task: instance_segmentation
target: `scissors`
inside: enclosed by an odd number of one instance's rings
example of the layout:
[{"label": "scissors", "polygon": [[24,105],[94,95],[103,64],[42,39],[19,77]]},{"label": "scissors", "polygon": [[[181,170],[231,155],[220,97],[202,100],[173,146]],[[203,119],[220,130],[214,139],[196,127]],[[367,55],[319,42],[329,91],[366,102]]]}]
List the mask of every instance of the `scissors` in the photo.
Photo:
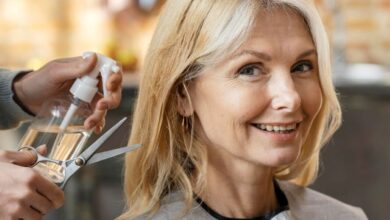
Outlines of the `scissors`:
[{"label": "scissors", "polygon": [[75,158],[70,159],[64,161],[51,159],[41,155],[37,152],[35,148],[28,146],[23,147],[18,150],[28,150],[34,152],[37,158],[32,167],[42,162],[48,162],[56,164],[62,167],[64,176],[63,181],[57,184],[63,189],[68,181],[78,170],[84,166],[96,163],[119,155],[128,152],[132,151],[141,147],[141,144],[136,144],[98,153],[94,154],[112,134],[122,125],[127,118],[125,117],[118,122],[102,135],[92,144],[85,149],[80,155]]}]

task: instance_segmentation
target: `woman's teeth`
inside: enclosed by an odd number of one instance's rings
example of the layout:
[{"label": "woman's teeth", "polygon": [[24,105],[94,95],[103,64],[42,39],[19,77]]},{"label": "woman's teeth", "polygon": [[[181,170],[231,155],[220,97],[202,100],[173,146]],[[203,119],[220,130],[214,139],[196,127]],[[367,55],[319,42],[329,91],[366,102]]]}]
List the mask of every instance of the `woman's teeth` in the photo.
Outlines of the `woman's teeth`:
[{"label": "woman's teeth", "polygon": [[298,123],[293,123],[295,124],[285,125],[273,125],[259,124],[255,124],[253,125],[259,129],[270,132],[277,132],[282,133],[286,132],[291,132],[297,129]]}]

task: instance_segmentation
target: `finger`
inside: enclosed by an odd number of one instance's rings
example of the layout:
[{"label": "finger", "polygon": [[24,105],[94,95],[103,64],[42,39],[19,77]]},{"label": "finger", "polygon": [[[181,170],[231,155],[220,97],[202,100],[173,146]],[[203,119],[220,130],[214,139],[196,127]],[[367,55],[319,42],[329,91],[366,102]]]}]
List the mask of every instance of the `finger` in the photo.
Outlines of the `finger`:
[{"label": "finger", "polygon": [[91,103],[92,109],[93,109],[93,113],[86,119],[84,123],[84,127],[87,129],[91,129],[98,125],[103,118],[104,118],[106,114],[106,110],[108,109],[107,105],[104,105],[104,103],[101,103],[103,99],[102,96],[102,94],[98,93],[94,98]]},{"label": "finger", "polygon": [[41,145],[36,148],[36,149],[39,154],[44,156],[45,155],[47,154],[47,146],[45,145]]},{"label": "finger", "polygon": [[43,177],[44,176],[39,175],[38,177],[37,175],[35,182],[36,182],[35,186],[38,193],[43,196],[51,202],[52,207],[57,208],[61,207],[63,205],[64,201],[64,193],[61,189],[60,187]]},{"label": "finger", "polygon": [[109,97],[110,99],[109,98],[109,103],[108,105],[110,109],[116,108],[120,105],[122,96],[122,92],[123,91],[119,90],[117,92],[111,93],[113,94]]},{"label": "finger", "polygon": [[118,89],[121,90],[122,83],[123,77],[121,73],[117,73],[115,74],[111,74],[106,83],[106,89],[109,91],[117,91]]},{"label": "finger", "polygon": [[101,106],[102,108],[111,109],[117,108],[120,104],[122,95],[121,90],[117,90],[119,91],[112,92],[111,95],[110,95],[99,100],[96,106]]},{"label": "finger", "polygon": [[95,109],[94,113],[87,118],[84,124],[84,126],[88,129],[95,128],[93,127],[100,126],[100,128],[104,128],[103,127],[105,123],[106,110],[100,110],[95,108]]},{"label": "finger", "polygon": [[33,207],[29,206],[31,207],[26,207],[26,212],[24,214],[26,215],[23,215],[22,219],[25,220],[41,220],[43,219],[43,215],[37,210],[36,211]]},{"label": "finger", "polygon": [[32,207],[32,208],[36,210],[40,213],[42,214],[46,214],[50,212],[54,207],[53,203],[44,196],[39,193],[40,192],[34,192],[36,193],[32,193],[30,197],[29,195],[27,202],[28,200]]},{"label": "finger", "polygon": [[112,75],[111,75],[107,83],[106,87],[110,94],[110,95],[104,98],[104,100],[108,106],[109,109],[115,108],[119,106],[121,100],[122,94],[122,74],[114,74]]},{"label": "finger", "polygon": [[72,80],[79,77],[91,72],[93,69],[96,63],[97,59],[96,53],[92,53],[88,56],[83,58],[84,57],[67,58],[65,59],[55,60],[50,63],[50,68],[54,68],[53,73],[55,70],[55,74],[53,74],[54,79],[58,82],[63,82],[68,80]]},{"label": "finger", "polygon": [[91,103],[93,109],[96,110],[106,110],[110,109],[110,107],[109,105],[111,97],[104,97],[100,94],[99,94],[95,96]]},{"label": "finger", "polygon": [[97,105],[98,102],[102,99],[103,99],[103,94],[99,92],[93,97],[91,104],[93,110],[94,109],[95,109]]},{"label": "finger", "polygon": [[79,60],[80,56],[74,56],[76,57],[72,57],[60,58],[52,61],[55,61],[57,63],[69,63],[67,64],[75,62]]},{"label": "finger", "polygon": [[26,207],[20,215],[21,216],[15,219],[22,220],[42,220],[43,218],[42,214],[30,207]]},{"label": "finger", "polygon": [[122,96],[121,90],[118,90],[118,91],[111,93],[111,95],[100,100],[102,102],[101,105],[106,106],[108,110],[109,109],[112,109],[117,108],[120,104]]},{"label": "finger", "polygon": [[25,201],[26,204],[30,204],[29,205],[31,209],[35,210],[41,214],[46,214],[51,210],[54,208],[52,202],[35,190],[34,185],[35,184],[29,184],[31,185],[27,188],[22,189],[24,190],[19,190],[19,200],[21,201]]},{"label": "finger", "polygon": [[100,124],[94,127],[94,133],[97,134],[101,133],[103,129],[104,125]]},{"label": "finger", "polygon": [[13,219],[38,220],[42,219],[42,214],[38,211],[33,209],[29,204],[25,203],[16,203],[11,206],[9,211],[17,218],[13,218]]},{"label": "finger", "polygon": [[0,161],[3,162],[7,162],[22,166],[29,166],[33,165],[37,158],[37,156],[35,152],[28,150],[25,150],[21,151],[0,151]]}]

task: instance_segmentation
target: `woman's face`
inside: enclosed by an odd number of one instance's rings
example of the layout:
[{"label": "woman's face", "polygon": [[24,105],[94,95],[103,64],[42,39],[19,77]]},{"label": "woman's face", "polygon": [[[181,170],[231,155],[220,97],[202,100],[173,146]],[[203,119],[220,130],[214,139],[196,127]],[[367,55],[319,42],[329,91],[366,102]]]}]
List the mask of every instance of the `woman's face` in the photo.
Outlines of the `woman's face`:
[{"label": "woman's face", "polygon": [[206,68],[192,83],[189,90],[195,115],[195,132],[208,147],[209,157],[223,157],[229,160],[240,160],[270,167],[275,167],[292,163],[296,159],[322,103],[322,94],[319,81],[316,50],[303,19],[297,14],[288,10],[275,9],[270,12],[260,12],[250,36],[234,55],[228,57],[218,64]]}]

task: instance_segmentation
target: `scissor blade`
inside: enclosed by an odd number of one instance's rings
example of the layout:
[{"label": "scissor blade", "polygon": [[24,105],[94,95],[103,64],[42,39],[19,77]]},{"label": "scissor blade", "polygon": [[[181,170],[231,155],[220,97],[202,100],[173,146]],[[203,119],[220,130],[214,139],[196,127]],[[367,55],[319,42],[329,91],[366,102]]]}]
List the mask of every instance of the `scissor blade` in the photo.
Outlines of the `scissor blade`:
[{"label": "scissor blade", "polygon": [[116,149],[103,152],[95,154],[90,158],[86,164],[87,165],[88,165],[102,161],[119,155],[124,153],[132,151],[141,147],[141,144],[135,144],[129,146],[123,147]]},{"label": "scissor blade", "polygon": [[86,161],[88,161],[98,148],[101,147],[104,142],[121,126],[127,118],[125,117],[113,126],[107,131],[102,135],[91,145],[82,153],[79,155]]}]

